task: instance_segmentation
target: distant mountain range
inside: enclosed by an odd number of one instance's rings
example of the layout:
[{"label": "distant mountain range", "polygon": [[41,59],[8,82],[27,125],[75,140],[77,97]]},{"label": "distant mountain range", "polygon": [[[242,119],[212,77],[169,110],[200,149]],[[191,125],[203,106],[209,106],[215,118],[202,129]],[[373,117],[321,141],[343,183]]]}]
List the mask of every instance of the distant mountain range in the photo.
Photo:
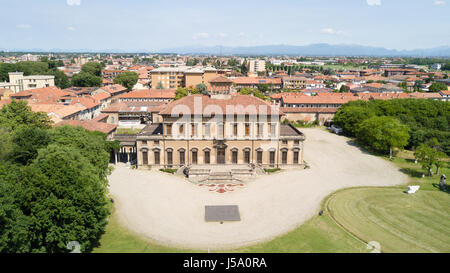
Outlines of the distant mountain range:
[{"label": "distant mountain range", "polygon": [[107,49],[100,50],[88,49],[77,49],[73,50],[61,49],[48,49],[48,50],[36,48],[30,49],[0,49],[0,51],[21,52],[51,52],[60,53],[64,52],[71,53],[75,52],[82,53],[165,53],[188,54],[213,55],[286,55],[309,56],[374,56],[378,57],[387,56],[404,56],[427,57],[450,57],[450,46],[443,46],[425,49],[403,50],[388,49],[381,47],[342,44],[334,45],[324,43],[301,46],[285,45],[271,45],[259,46],[239,47],[217,46],[187,46],[163,49],[156,52],[143,49],[135,50]]},{"label": "distant mountain range", "polygon": [[388,49],[381,47],[376,47],[357,45],[347,45],[343,44],[339,45],[334,45],[322,43],[302,46],[282,45],[250,46],[252,47],[234,47],[214,46],[210,47],[194,46],[181,47],[161,50],[162,52],[184,54],[197,54],[220,55],[292,55],[315,56],[417,56],[450,57],[450,46],[444,46],[426,49],[402,50]]}]

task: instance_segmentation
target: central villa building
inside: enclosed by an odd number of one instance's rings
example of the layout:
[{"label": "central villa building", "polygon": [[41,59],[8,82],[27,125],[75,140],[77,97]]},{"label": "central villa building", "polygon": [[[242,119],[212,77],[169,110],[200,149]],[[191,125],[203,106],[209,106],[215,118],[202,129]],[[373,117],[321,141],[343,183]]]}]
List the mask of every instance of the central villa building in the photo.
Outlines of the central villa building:
[{"label": "central villa building", "polygon": [[251,95],[238,95],[220,92],[220,94],[187,96],[172,102],[159,112],[162,122],[149,124],[136,137],[137,163],[138,167],[149,166],[172,168],[187,166],[222,164],[231,165],[251,165],[263,167],[280,167],[299,166],[303,164],[303,147],[304,135],[290,124],[282,124],[280,120],[283,113],[279,111],[277,106],[272,105]]}]

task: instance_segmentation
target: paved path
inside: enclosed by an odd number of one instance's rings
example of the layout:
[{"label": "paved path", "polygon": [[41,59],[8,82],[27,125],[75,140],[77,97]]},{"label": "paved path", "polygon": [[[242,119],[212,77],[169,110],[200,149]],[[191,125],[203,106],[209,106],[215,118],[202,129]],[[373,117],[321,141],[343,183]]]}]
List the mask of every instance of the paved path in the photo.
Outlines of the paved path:
[{"label": "paved path", "polygon": [[[131,230],[160,243],[189,248],[209,249],[224,249],[257,243],[277,236],[293,229],[317,213],[321,200],[329,194],[339,189],[356,186],[388,186],[406,182],[407,176],[403,174],[392,164],[387,161],[365,153],[358,148],[349,144],[347,138],[329,133],[320,129],[303,129],[307,139],[304,148],[304,157],[312,168],[305,170],[291,170],[265,176],[247,183],[246,187],[222,194],[212,192],[195,185],[180,177],[156,171],[132,170],[119,166],[109,178],[111,193],[115,198],[117,209],[121,222]],[[204,221],[204,205],[239,205],[242,222],[208,223]]]}]

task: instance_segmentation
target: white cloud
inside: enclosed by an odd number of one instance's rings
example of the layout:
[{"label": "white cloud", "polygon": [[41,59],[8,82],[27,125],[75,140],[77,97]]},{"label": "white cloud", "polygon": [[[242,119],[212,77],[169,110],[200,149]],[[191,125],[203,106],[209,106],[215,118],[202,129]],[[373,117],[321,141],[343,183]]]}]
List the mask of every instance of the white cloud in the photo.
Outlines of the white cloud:
[{"label": "white cloud", "polygon": [[76,30],[75,27],[69,26],[68,28],[67,26],[67,30],[71,31],[75,31]]},{"label": "white cloud", "polygon": [[227,35],[226,33],[218,33],[218,35],[220,38],[224,38],[228,36]]},{"label": "white cloud", "polygon": [[381,0],[366,0],[367,4],[370,6],[380,6],[381,4]]},{"label": "white cloud", "polygon": [[72,6],[77,5],[77,6],[81,5],[81,0],[68,0],[66,1],[68,5]]},{"label": "white cloud", "polygon": [[193,38],[196,39],[205,39],[209,37],[209,34],[208,33],[200,32],[201,33],[197,33],[193,35]]},{"label": "white cloud", "polygon": [[435,2],[434,0],[434,5],[441,5],[445,4],[445,1],[443,0],[436,0]]},{"label": "white cloud", "polygon": [[17,28],[24,29],[28,29],[32,27],[31,25],[27,24],[20,24],[16,25]]},{"label": "white cloud", "polygon": [[335,30],[331,28],[324,28],[320,30],[321,33],[335,35],[344,35],[347,34],[343,31],[339,30]]},{"label": "white cloud", "polygon": [[237,35],[240,37],[244,37],[246,34],[243,32],[241,32]]}]

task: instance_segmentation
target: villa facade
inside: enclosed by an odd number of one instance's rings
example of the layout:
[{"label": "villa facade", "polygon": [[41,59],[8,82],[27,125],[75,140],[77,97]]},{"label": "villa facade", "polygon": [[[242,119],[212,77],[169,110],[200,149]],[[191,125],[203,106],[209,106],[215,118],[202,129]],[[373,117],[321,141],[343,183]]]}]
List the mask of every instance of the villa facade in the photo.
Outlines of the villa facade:
[{"label": "villa facade", "polygon": [[158,114],[162,117],[162,122],[149,124],[136,136],[137,166],[151,166],[173,168],[185,166],[208,165],[248,165],[252,164],[262,167],[300,166],[303,162],[303,147],[304,135],[293,126],[280,124],[281,113],[278,108],[264,101],[249,95],[230,95],[225,98],[223,94],[219,96],[191,95],[171,103]]}]

